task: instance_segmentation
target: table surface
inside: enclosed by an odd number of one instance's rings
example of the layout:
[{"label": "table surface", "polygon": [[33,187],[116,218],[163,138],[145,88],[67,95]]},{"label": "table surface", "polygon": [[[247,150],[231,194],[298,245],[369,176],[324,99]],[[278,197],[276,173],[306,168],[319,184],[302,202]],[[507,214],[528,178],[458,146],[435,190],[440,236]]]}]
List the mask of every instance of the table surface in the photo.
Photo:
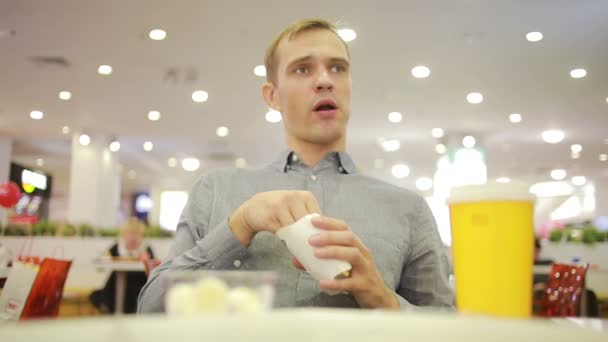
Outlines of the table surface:
[{"label": "table surface", "polygon": [[49,339],[65,342],[97,341],[130,342],[165,342],[174,340],[193,341],[229,341],[238,340],[270,342],[275,341],[288,342],[311,341],[346,341],[350,342],[365,341],[465,341],[486,340],[511,342],[540,341],[608,341],[608,322],[596,319],[576,320],[504,319],[443,313],[421,312],[394,312],[363,310],[326,309],[287,309],[260,314],[244,315],[210,315],[191,318],[173,318],[162,315],[108,317],[74,320],[35,321],[21,322],[0,322],[0,341],[43,341]]},{"label": "table surface", "polygon": [[144,263],[140,261],[130,260],[121,260],[99,259],[94,259],[91,263],[95,268],[106,271],[145,271]]}]

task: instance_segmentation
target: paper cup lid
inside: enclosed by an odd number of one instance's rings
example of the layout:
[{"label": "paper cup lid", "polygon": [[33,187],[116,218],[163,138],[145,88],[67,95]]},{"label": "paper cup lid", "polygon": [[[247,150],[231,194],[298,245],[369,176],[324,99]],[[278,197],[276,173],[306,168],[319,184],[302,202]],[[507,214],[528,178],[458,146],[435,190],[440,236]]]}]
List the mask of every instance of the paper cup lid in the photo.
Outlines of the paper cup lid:
[{"label": "paper cup lid", "polygon": [[481,185],[471,185],[453,188],[451,190],[451,194],[448,200],[448,204],[454,204],[471,202],[490,201],[525,201],[534,202],[536,198],[533,194],[530,193],[528,184],[521,182],[501,183],[493,182],[489,182]]}]

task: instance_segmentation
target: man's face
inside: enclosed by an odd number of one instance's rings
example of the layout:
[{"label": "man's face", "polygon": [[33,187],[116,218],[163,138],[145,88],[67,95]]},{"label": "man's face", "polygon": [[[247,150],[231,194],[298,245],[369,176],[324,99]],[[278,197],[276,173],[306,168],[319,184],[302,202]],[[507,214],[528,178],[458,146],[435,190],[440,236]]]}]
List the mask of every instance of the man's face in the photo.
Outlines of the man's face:
[{"label": "man's face", "polygon": [[347,52],[343,42],[330,30],[314,29],[298,33],[292,40],[284,38],[279,44],[275,52],[277,60],[277,73],[271,104],[283,114],[284,127],[289,138],[308,143],[322,145],[332,144],[345,139],[346,125],[350,114],[351,80],[349,60]]}]

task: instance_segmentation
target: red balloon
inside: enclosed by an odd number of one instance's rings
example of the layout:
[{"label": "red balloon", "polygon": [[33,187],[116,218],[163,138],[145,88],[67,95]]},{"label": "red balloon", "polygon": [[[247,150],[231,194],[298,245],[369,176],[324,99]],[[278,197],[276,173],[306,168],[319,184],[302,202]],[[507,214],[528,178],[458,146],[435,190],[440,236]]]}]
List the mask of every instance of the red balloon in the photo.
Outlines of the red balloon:
[{"label": "red balloon", "polygon": [[7,208],[13,207],[19,200],[21,195],[21,191],[19,187],[16,183],[12,182],[6,182],[4,183],[0,183],[0,206]]}]

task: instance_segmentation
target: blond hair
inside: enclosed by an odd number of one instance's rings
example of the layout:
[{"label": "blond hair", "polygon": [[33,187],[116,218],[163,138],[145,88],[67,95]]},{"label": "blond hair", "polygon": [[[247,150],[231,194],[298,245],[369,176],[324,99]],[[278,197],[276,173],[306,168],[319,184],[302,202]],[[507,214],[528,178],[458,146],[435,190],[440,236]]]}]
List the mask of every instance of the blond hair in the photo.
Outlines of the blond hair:
[{"label": "blond hair", "polygon": [[132,232],[138,233],[143,235],[145,231],[145,225],[142,221],[135,217],[130,217],[121,228],[121,235]]},{"label": "blond hair", "polygon": [[327,20],[321,19],[303,19],[295,22],[289,25],[280,33],[274,38],[270,45],[266,50],[265,55],[265,64],[267,81],[276,84],[276,70],[278,66],[278,60],[276,56],[276,50],[280,42],[285,38],[289,40],[293,39],[294,37],[303,32],[311,30],[327,30],[333,32],[340,40],[344,45],[346,49],[348,57],[350,58],[350,54],[348,46],[344,40],[338,35],[336,26]]}]

